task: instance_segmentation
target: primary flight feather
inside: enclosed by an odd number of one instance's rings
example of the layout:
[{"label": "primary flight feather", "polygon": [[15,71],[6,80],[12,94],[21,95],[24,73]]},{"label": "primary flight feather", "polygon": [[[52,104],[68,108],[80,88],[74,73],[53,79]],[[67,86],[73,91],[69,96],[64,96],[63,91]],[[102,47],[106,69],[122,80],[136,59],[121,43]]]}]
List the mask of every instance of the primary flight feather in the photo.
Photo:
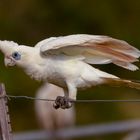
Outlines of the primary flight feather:
[{"label": "primary flight feather", "polygon": [[19,45],[16,43],[8,41],[0,41],[0,50],[4,53],[5,57],[5,66],[12,66],[16,65],[22,67],[26,73],[36,80],[42,80],[46,82],[55,84],[63,88],[65,92],[65,98],[59,97],[57,98],[55,106],[57,108],[61,107],[62,108],[68,108],[71,106],[69,100],[70,99],[76,99],[77,88],[84,88],[101,84],[122,84],[131,87],[140,89],[140,84],[132,82],[128,80],[123,80],[118,77],[108,73],[102,71],[91,66],[90,64],[105,64],[112,63],[119,66],[129,70],[134,71],[138,69],[138,67],[132,63],[137,61],[140,56],[140,51],[136,48],[124,41],[105,36],[95,35],[78,34],[76,35],[72,35],[61,37],[52,37],[44,40],[36,44],[35,47],[31,47],[22,45]]}]

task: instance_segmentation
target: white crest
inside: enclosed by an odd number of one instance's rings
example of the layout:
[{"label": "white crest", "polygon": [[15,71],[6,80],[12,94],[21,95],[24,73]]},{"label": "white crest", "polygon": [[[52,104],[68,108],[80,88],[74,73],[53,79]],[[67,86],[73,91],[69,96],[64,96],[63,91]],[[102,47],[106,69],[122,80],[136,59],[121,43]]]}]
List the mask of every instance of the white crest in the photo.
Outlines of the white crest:
[{"label": "white crest", "polygon": [[17,47],[19,45],[15,42],[13,41],[9,41],[5,40],[4,41],[0,41],[0,47],[8,47],[6,46],[11,47],[15,47],[13,46]]}]

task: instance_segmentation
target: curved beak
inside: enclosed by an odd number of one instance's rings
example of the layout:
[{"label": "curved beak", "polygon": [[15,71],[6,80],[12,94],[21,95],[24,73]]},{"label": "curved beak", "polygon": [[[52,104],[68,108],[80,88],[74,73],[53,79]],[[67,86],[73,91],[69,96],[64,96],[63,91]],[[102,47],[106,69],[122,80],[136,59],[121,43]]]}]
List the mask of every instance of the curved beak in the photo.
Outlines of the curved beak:
[{"label": "curved beak", "polygon": [[14,60],[12,58],[6,57],[4,59],[4,63],[6,67],[11,66],[12,66],[16,65]]}]

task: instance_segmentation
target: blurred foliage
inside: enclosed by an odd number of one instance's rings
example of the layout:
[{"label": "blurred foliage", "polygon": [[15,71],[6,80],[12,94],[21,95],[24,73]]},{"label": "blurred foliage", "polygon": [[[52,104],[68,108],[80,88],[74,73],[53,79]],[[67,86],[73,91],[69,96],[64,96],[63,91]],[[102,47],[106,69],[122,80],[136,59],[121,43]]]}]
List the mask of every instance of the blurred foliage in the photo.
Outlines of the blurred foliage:
[{"label": "blurred foliage", "polygon": [[[116,38],[125,40],[137,47],[140,48],[140,26],[140,1],[135,0],[131,1],[125,0],[108,0],[104,1],[100,0],[56,0],[0,0],[0,40],[12,40],[21,44],[33,46],[39,41],[50,36],[58,36],[83,33],[88,34],[99,34],[108,35]],[[140,118],[140,113],[139,111],[140,103],[101,103],[79,104],[81,103],[74,105],[76,106],[77,120],[77,125],[110,122],[121,120]],[[27,95],[34,96],[37,89],[41,83],[35,82],[25,75],[23,71],[17,67],[8,69],[4,67],[2,53],[0,56],[0,78],[1,82],[5,83],[8,94],[17,95]],[[9,102],[13,131],[21,131],[33,129],[37,129],[37,125],[34,113],[34,106],[33,102],[25,100],[14,100],[14,99]],[[78,95],[78,99],[135,99],[140,98],[139,91],[133,89],[123,88],[117,88],[100,86],[100,87],[95,88],[84,91],[78,91],[82,93]],[[101,69],[127,79],[140,79],[139,71],[135,72],[131,72],[113,65],[100,66]],[[118,135],[114,135],[97,138],[94,138],[98,140],[106,139],[107,140],[112,139],[117,140],[121,138],[122,134]]]}]

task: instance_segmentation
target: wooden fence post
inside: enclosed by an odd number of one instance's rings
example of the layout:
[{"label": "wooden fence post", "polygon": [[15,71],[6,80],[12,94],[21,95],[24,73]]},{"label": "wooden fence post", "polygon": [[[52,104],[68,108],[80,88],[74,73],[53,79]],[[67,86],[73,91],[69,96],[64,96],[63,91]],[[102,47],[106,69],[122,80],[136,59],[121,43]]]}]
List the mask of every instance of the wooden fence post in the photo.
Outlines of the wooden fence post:
[{"label": "wooden fence post", "polygon": [[0,139],[3,140],[12,140],[12,136],[11,129],[10,120],[8,112],[7,100],[5,88],[4,84],[0,84],[0,136],[1,134]]}]

